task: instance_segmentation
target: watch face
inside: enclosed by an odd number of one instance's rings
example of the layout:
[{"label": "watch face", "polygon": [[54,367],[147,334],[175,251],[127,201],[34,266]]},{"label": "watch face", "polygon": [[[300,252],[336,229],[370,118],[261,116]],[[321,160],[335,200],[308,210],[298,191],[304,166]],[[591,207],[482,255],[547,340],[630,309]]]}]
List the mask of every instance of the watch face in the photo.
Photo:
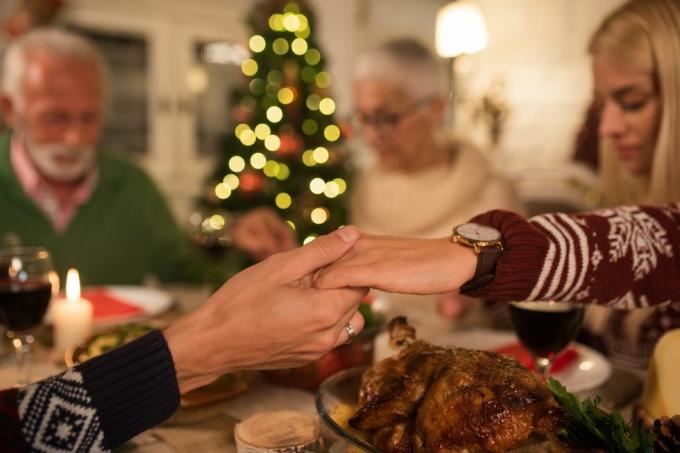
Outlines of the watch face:
[{"label": "watch face", "polygon": [[476,223],[467,223],[457,227],[456,232],[465,238],[474,241],[480,241],[489,242],[501,240],[501,235],[499,231],[494,228]]}]

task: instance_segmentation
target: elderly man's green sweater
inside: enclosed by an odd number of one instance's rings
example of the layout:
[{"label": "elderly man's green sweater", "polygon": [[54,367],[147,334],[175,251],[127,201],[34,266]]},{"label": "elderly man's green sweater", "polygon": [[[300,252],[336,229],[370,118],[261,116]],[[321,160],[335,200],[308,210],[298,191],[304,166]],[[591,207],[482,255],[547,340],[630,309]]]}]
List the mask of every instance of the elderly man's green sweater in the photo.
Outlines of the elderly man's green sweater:
[{"label": "elderly man's green sweater", "polygon": [[164,281],[198,281],[207,278],[205,265],[182,234],[157,188],[143,171],[132,164],[103,153],[98,154],[98,182],[89,200],[79,208],[65,232],[56,232],[47,217],[25,193],[12,168],[9,156],[9,135],[4,135],[0,140],[0,239],[14,233],[25,246],[44,246],[51,252],[54,263],[62,279],[68,267],[78,268],[84,285],[113,284],[139,284],[148,275],[154,275]]}]

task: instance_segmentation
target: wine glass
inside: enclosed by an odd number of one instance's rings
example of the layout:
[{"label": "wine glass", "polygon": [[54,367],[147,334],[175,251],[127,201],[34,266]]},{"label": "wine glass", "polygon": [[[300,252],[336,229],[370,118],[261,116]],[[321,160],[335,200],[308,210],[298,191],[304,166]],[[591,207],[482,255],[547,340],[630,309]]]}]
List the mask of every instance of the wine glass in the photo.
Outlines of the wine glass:
[{"label": "wine glass", "polygon": [[509,307],[510,318],[515,331],[523,345],[532,353],[535,363],[535,370],[546,382],[549,377],[552,365],[556,356],[567,347],[570,342],[574,340],[580,328],[584,314],[583,307],[575,304],[549,301],[532,301],[530,302],[512,302]]},{"label": "wine glass", "polygon": [[52,295],[50,279],[52,265],[49,253],[42,247],[19,247],[0,250],[0,322],[6,329],[6,335],[14,348],[18,372],[17,386],[22,386],[29,383],[30,379],[28,363],[32,345],[34,339],[29,330],[40,325],[47,309]]}]

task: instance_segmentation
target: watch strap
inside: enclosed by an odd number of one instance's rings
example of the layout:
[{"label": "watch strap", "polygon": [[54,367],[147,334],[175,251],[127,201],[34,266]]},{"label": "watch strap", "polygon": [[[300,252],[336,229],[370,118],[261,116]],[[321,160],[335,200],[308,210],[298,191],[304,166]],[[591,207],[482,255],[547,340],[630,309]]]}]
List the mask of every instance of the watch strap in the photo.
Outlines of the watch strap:
[{"label": "watch strap", "polygon": [[461,292],[467,292],[476,290],[484,286],[493,280],[495,273],[496,263],[502,252],[501,247],[480,247],[477,254],[478,258],[475,273],[472,279],[470,280],[461,287]]}]

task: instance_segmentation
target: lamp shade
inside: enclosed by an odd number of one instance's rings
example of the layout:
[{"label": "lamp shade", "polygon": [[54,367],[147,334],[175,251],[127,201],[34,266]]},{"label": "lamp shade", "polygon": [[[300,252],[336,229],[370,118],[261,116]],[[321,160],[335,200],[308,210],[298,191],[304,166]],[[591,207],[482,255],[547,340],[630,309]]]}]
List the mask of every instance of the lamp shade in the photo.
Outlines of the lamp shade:
[{"label": "lamp shade", "polygon": [[438,55],[447,58],[454,57],[464,54],[476,54],[488,46],[488,37],[485,22],[480,10],[477,5],[464,1],[454,1],[440,8],[437,13],[435,42]]}]

